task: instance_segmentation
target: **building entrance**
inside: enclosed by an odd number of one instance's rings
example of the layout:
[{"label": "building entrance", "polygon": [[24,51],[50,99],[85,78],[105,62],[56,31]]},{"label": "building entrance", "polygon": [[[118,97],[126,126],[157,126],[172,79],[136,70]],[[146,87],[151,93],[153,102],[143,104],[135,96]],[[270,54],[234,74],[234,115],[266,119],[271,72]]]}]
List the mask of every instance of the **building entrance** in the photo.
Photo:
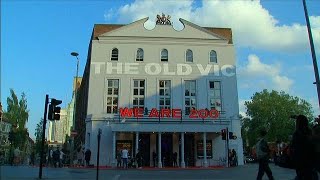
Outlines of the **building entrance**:
[{"label": "building entrance", "polygon": [[[192,132],[192,134],[183,134],[185,135],[184,139],[185,139],[184,143],[185,151],[185,158],[184,156],[186,166],[188,167],[192,167],[195,166],[195,136]],[[181,149],[180,147],[179,149]]]},{"label": "building entrance", "polygon": [[139,134],[139,138],[138,142],[139,142],[138,148],[141,153],[142,159],[142,166],[150,166],[150,134]]}]

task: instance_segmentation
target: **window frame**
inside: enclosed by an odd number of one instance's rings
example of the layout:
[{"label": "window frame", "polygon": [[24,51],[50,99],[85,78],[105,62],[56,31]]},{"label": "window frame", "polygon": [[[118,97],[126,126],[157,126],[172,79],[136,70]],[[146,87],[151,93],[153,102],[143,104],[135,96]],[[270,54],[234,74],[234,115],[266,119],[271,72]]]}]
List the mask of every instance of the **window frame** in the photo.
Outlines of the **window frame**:
[{"label": "window frame", "polygon": [[[162,49],[160,53],[160,61],[163,62],[168,62],[169,60],[169,54],[167,49]],[[164,53],[162,52],[166,52],[166,57],[167,58],[162,58],[164,57],[165,57],[165,56],[161,55]]]},{"label": "window frame", "polygon": [[[197,80],[195,79],[184,79],[183,82],[183,103],[184,111],[184,115],[190,115],[191,111],[192,108],[197,109],[198,105],[197,102],[198,104],[197,97]],[[194,94],[196,95],[192,96],[191,95],[192,91],[189,92],[189,95],[186,95],[186,90],[188,89],[187,86],[187,82],[194,82]],[[194,105],[190,105],[192,104],[192,100],[190,99],[194,99],[195,101]],[[189,105],[186,105],[186,100],[189,99]],[[187,107],[190,107],[189,113],[186,109],[188,108]],[[189,86],[191,87],[191,85]],[[189,89],[191,90],[191,88]]]},{"label": "window frame", "polygon": [[[131,98],[132,108],[143,108],[143,110],[146,106],[146,79],[141,79],[137,78],[136,80],[135,78],[131,80],[132,84]],[[140,85],[141,80],[142,81],[144,82],[144,86],[142,89]],[[135,97],[136,98],[138,98],[137,105],[134,104]],[[140,103],[140,98],[143,98],[143,107]],[[136,87],[135,86],[135,81],[138,81],[138,87]],[[138,93],[137,95],[134,95],[135,89],[136,88]],[[143,88],[143,90],[144,94],[142,96],[140,93]]]},{"label": "window frame", "polygon": [[[212,63],[218,63],[217,56],[217,52],[214,50],[210,50],[209,55],[209,62]],[[212,59],[212,57],[215,57],[215,61],[211,61]],[[215,54],[215,56],[213,56],[211,54],[213,51]]]},{"label": "window frame", "polygon": [[[193,63],[193,51],[191,49],[187,49],[185,55],[185,62],[189,63]],[[188,61],[188,57],[191,57],[191,61]],[[191,56],[189,55],[188,54],[189,51],[191,54]]]},{"label": "window frame", "polygon": [[[136,56],[135,61],[139,62],[143,62],[144,60],[144,50],[142,48],[138,48],[136,52]],[[140,57],[139,52],[139,51],[143,53],[142,54]]]},{"label": "window frame", "polygon": [[[105,108],[105,112],[108,114],[118,114],[119,112],[119,103],[120,85],[120,79],[114,78],[109,78],[111,79],[106,79],[106,89]],[[111,112],[108,112],[108,106],[111,106]],[[111,98],[111,104],[108,104],[108,99]],[[114,81],[117,81],[118,85],[116,86],[114,85]],[[117,101],[115,106],[114,102],[114,99],[117,98]],[[109,81],[112,81],[112,86],[109,86]],[[118,93],[116,94],[114,93],[116,88]],[[111,89],[111,94],[109,94],[109,89]],[[116,111],[114,111],[114,108],[116,105]]]},{"label": "window frame", "polygon": [[[207,98],[209,110],[214,109],[215,109],[220,112],[223,111],[222,90],[222,81],[218,79],[210,79],[208,80],[207,81],[207,94],[208,92]],[[214,104],[214,108],[211,107],[213,107],[211,103],[211,99],[213,99],[215,103]],[[212,82],[214,83],[214,87],[212,88],[210,87],[210,83]],[[219,83],[219,87],[217,89],[216,85],[217,81]],[[216,91],[218,90],[219,92],[219,96],[216,96]],[[217,105],[217,102],[221,104],[219,105]],[[218,106],[219,106],[219,108],[215,108]],[[218,100],[220,101],[217,101]]]},{"label": "window frame", "polygon": [[[119,49],[117,48],[113,48],[111,51],[111,55],[110,60],[113,61],[119,61]],[[116,50],[117,52],[116,53],[112,52]]]},{"label": "window frame", "polygon": [[[172,80],[168,79],[158,79],[157,81],[158,85],[157,83],[158,95],[158,108],[161,109],[171,109],[172,105]],[[165,82],[164,87],[159,86],[161,85],[160,82],[163,81]],[[168,105],[166,104],[166,100],[170,100],[170,103]],[[162,106],[160,102],[163,97],[163,104]],[[163,90],[163,95],[160,94],[161,90]],[[169,95],[166,95],[167,90],[169,91]],[[167,82],[169,82],[169,86],[167,88]]]}]

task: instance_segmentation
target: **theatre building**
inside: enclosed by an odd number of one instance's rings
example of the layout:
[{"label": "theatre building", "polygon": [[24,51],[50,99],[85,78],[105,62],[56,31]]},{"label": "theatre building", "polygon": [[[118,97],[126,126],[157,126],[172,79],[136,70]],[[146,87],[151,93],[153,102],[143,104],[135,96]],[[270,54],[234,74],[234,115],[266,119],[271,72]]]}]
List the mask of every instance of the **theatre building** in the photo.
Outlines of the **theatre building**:
[{"label": "theatre building", "polygon": [[[155,27],[150,30],[144,27],[148,17],[126,25],[104,24],[95,24],[89,46],[87,62],[78,95],[76,115],[77,122],[84,125],[77,128],[85,128],[85,134],[78,134],[86,148],[90,149],[92,153],[91,162],[96,165],[98,146],[98,133],[101,133],[99,166],[116,166],[116,154],[124,148],[128,148],[130,159],[139,151],[143,154],[143,166],[172,167],[175,153],[177,157],[178,166],[182,168],[196,166],[204,167],[220,165],[224,165],[227,152],[226,140],[222,140],[221,130],[226,128],[238,138],[229,140],[229,149],[236,149],[239,165],[243,164],[243,149],[240,124],[236,73],[235,64],[235,51],[232,39],[232,32],[230,28],[223,28],[201,27],[183,19],[179,20],[185,27],[181,30],[175,30],[170,21],[170,16],[158,15]],[[155,161],[153,157],[153,151],[157,155]]]}]

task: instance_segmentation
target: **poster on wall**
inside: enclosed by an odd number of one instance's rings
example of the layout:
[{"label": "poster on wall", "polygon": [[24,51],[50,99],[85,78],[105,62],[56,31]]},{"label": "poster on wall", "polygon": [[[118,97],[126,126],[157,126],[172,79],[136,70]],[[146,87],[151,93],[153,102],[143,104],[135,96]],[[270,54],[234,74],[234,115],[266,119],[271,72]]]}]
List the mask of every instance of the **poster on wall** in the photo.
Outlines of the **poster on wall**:
[{"label": "poster on wall", "polygon": [[126,148],[128,150],[129,154],[130,158],[131,157],[132,149],[132,141],[130,140],[117,140],[116,143],[116,149],[117,155],[120,151],[120,154],[122,150]]},{"label": "poster on wall", "polygon": [[[206,143],[206,150],[207,158],[212,158],[212,140],[207,140]],[[197,157],[199,158],[203,158],[203,141],[201,140],[202,141],[197,141]]]}]

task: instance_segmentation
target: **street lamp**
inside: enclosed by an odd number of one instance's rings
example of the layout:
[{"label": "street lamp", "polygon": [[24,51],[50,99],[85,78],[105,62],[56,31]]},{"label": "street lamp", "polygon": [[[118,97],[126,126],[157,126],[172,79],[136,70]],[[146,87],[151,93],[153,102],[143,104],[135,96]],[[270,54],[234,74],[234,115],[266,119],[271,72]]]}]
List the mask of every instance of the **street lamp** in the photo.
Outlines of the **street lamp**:
[{"label": "street lamp", "polygon": [[319,106],[320,108],[320,86],[319,73],[318,69],[316,55],[313,40],[310,24],[309,17],[307,9],[306,2],[305,0],[302,0],[303,2],[304,11],[306,20],[308,33],[310,46],[311,47],[311,51],[313,63],[313,65],[315,77],[316,82],[312,83],[315,84],[316,84],[317,90],[318,100]]},{"label": "street lamp", "polygon": [[[76,130],[75,129],[76,113],[76,108],[77,92],[77,85],[79,64],[79,60],[78,55],[80,55],[76,52],[71,52],[71,55],[75,57],[76,57],[77,61],[76,74],[75,88],[74,93],[74,103],[73,118],[72,131]],[[74,137],[72,134],[71,154],[70,157],[70,163],[73,163],[74,143]]]},{"label": "street lamp", "polygon": [[100,127],[98,130],[97,140],[98,138],[98,142],[97,157],[97,161],[96,176],[96,180],[100,179],[99,178],[99,160],[100,156],[99,158],[100,154],[100,142],[101,138],[102,130]]}]

